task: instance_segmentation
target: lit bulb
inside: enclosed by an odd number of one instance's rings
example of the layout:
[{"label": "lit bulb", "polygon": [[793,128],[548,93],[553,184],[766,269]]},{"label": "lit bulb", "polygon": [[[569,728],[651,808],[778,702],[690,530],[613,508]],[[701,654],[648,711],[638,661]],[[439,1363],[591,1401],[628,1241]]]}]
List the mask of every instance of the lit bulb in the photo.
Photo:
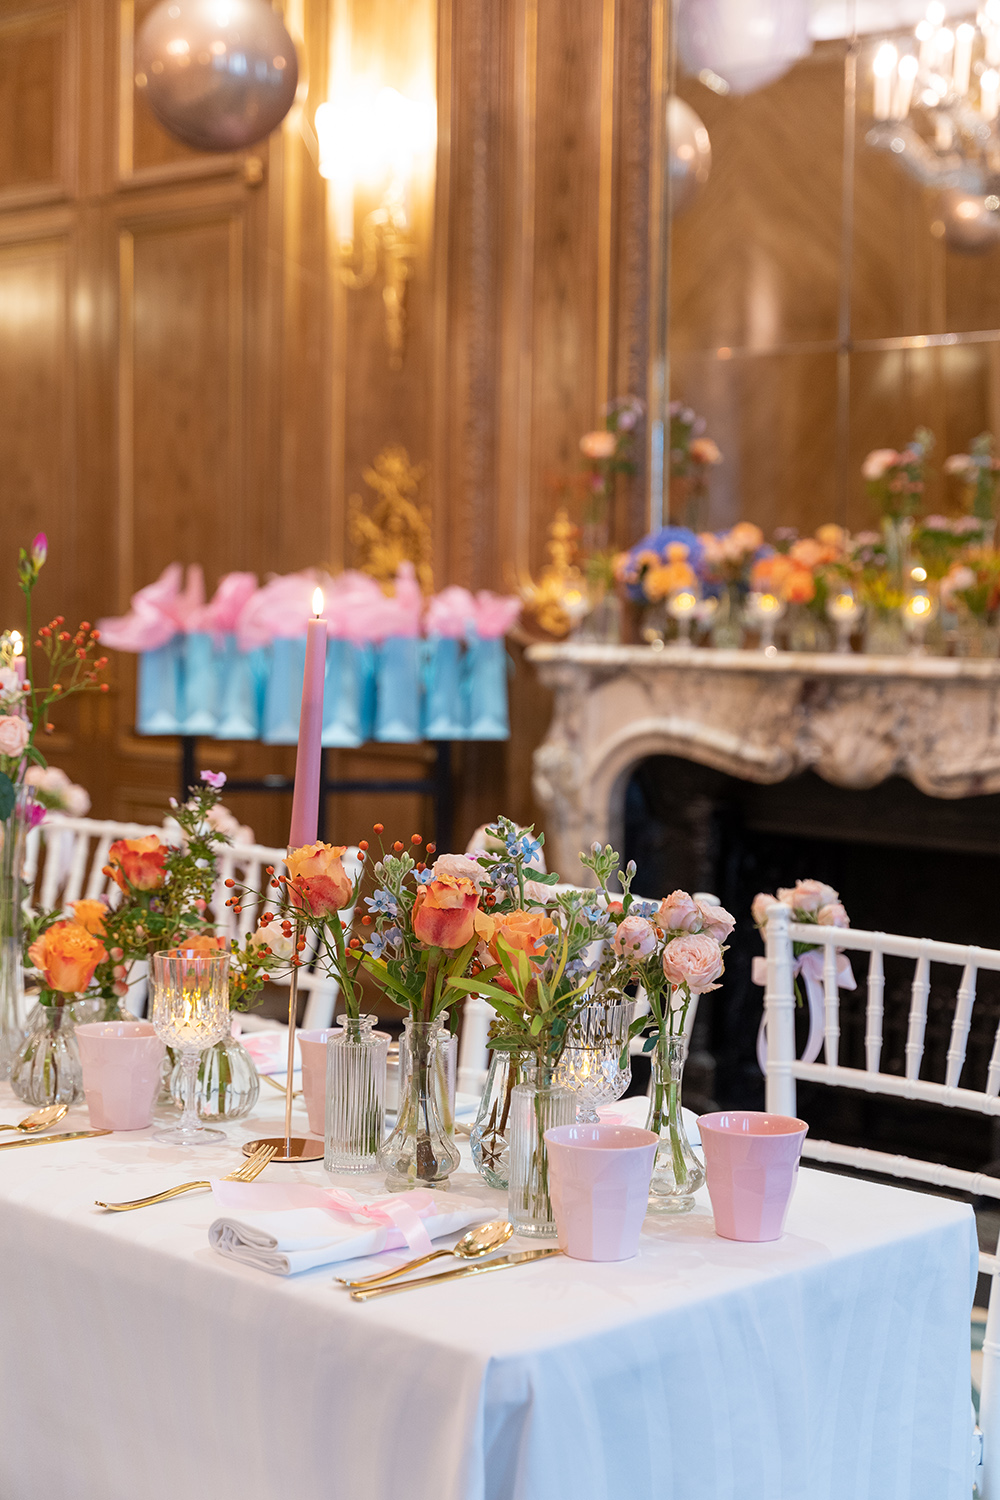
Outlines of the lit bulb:
[{"label": "lit bulb", "polygon": [[324,603],[324,596],[321,589],[317,587],[314,592],[312,598],[312,605],[314,616],[318,619],[322,614]]},{"label": "lit bulb", "polygon": [[877,78],[889,78],[894,71],[898,57],[897,50],[892,43],[885,42],[878,48],[873,61],[873,72]]},{"label": "lit bulb", "polygon": [[17,630],[12,630],[9,637],[11,647],[14,655],[21,655],[23,648],[23,639],[21,635]]},{"label": "lit bulb", "polygon": [[911,571],[911,579],[916,582],[925,582],[927,578],[926,570],[921,566],[914,566]]},{"label": "lit bulb", "polygon": [[939,0],[931,0],[927,8],[927,20],[932,26],[939,27],[943,24],[946,13],[945,5]]}]

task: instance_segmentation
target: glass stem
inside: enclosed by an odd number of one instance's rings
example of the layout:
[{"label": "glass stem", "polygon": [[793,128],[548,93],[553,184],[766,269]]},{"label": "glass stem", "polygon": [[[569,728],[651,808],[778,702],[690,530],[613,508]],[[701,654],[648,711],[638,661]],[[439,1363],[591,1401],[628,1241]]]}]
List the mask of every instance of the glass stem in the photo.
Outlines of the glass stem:
[{"label": "glass stem", "polygon": [[182,1067],[181,1084],[184,1103],[179,1129],[185,1131],[192,1132],[200,1129],[200,1122],[197,1111],[197,1076],[200,1053],[196,1050],[185,1049],[182,1054]]}]

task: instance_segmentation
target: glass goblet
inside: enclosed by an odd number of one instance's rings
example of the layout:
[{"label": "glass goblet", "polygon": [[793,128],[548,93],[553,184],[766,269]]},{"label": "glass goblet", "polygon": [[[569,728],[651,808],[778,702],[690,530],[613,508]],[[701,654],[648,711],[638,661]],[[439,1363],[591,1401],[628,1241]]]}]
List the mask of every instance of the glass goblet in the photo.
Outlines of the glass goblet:
[{"label": "glass goblet", "polygon": [[189,949],[173,949],[153,954],[152,1023],[157,1034],[168,1046],[180,1052],[182,1060],[181,1087],[184,1104],[181,1118],[177,1125],[154,1132],[153,1140],[176,1145],[201,1145],[227,1139],[222,1131],[200,1125],[197,1109],[197,1078],[199,1054],[226,1036],[230,1026],[228,990],[228,954],[204,955]]},{"label": "glass goblet", "polygon": [[617,1100],[623,1095],[631,1080],[631,1069],[628,1051],[629,1030],[635,1002],[624,997],[610,1000],[596,1001],[582,1007],[570,1025],[569,1035],[557,1072],[557,1081],[574,1090],[577,1096],[577,1123],[599,1123],[597,1107]]}]

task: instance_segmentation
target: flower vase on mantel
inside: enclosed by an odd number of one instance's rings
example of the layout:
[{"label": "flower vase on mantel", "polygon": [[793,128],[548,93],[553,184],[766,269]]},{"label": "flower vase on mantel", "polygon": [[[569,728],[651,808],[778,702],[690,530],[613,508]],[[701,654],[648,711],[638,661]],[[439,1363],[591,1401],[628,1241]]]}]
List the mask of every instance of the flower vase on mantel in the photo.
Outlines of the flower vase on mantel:
[{"label": "flower vase on mantel", "polygon": [[719,597],[718,607],[713,617],[710,631],[712,646],[717,649],[739,649],[742,644],[744,625],[744,605],[745,591],[739,584],[731,583],[724,588]]},{"label": "flower vase on mantel", "polygon": [[23,871],[26,835],[31,825],[34,802],[34,790],[21,784],[16,788],[15,803],[8,819],[0,824],[0,1080],[10,1076],[13,1061],[25,1038],[25,1011],[22,922],[23,918]]},{"label": "flower vase on mantel", "polygon": [[689,1211],[694,1205],[694,1194],[705,1182],[705,1173],[687,1138],[681,1107],[681,1082],[688,1041],[683,1035],[670,1035],[661,1029],[651,1060],[652,1080],[647,1128],[660,1137],[651,1184],[650,1210],[659,1212],[680,1213]]},{"label": "flower vase on mantel", "polygon": [[329,1036],[326,1043],[327,1065],[324,1168],[329,1172],[371,1172],[377,1168],[384,1132],[386,1079],[389,1035],[375,1031],[377,1016],[369,1014],[355,1018],[342,1015],[336,1019],[340,1031]]},{"label": "flower vase on mantel", "polygon": [[432,1021],[418,1021],[408,1017],[404,1022],[404,1045],[400,1050],[399,1104],[395,1127],[378,1152],[378,1167],[386,1172],[386,1186],[392,1191],[443,1184],[459,1165],[460,1156],[442,1113],[442,1079],[446,1088],[450,1034],[447,1028],[447,1012]]},{"label": "flower vase on mantel", "polygon": [[510,1121],[508,1216],[517,1234],[533,1237],[554,1237],[557,1230],[549,1192],[547,1147],[543,1138],[547,1129],[575,1123],[578,1097],[571,1089],[555,1082],[555,1070],[550,1066],[528,1061],[523,1066],[523,1081],[513,1087]]}]

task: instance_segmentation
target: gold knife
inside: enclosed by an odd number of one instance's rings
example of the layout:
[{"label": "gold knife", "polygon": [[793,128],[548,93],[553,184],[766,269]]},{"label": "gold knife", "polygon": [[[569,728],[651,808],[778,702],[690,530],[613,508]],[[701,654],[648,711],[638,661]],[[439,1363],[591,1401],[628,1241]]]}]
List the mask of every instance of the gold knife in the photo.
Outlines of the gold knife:
[{"label": "gold knife", "polygon": [[496,1259],[443,1272],[428,1276],[351,1291],[350,1295],[352,1300],[361,1302],[415,1288],[439,1284],[471,1276],[480,1275],[561,1254],[561,1250],[555,1247],[520,1252]]},{"label": "gold knife", "polygon": [[67,1140],[104,1136],[113,1133],[109,1130],[85,1130],[87,1131],[65,1132],[42,1136],[28,1136],[24,1138],[0,1144],[0,1151]]}]

